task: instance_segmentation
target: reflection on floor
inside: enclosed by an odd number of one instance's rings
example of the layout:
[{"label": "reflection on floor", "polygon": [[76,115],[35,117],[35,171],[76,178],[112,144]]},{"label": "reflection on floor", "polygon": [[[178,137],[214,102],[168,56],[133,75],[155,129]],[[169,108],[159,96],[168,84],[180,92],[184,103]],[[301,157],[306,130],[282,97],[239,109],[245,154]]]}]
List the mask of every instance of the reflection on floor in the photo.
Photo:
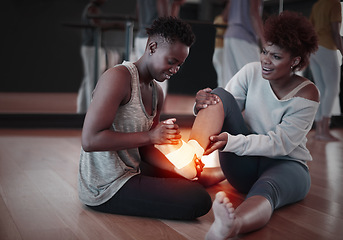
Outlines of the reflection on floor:
[{"label": "reflection on floor", "polygon": [[[76,113],[76,105],[77,93],[8,93],[0,92],[0,113],[71,113]],[[165,100],[164,108],[162,113],[169,114],[192,114],[192,110],[194,102],[194,96],[183,95],[169,94]]]}]

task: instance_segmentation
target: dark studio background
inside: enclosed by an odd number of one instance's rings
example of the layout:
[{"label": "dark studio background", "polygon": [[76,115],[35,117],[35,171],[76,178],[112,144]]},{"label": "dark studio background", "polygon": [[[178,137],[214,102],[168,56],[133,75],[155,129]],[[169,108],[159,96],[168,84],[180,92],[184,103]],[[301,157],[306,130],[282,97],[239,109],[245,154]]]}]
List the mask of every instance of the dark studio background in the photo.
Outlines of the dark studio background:
[{"label": "dark studio background", "polygon": [[[88,0],[12,0],[2,3],[1,11],[3,30],[1,49],[1,66],[0,77],[2,81],[0,92],[77,92],[82,78],[83,72],[80,54],[81,29],[65,26],[64,23],[80,23],[81,13]],[[191,24],[198,40],[191,48],[190,55],[178,74],[169,81],[169,92],[183,94],[195,94],[197,90],[207,86],[216,87],[216,74],[212,64],[215,31],[214,27],[207,24]],[[224,6],[223,1],[217,0],[200,0],[195,2],[191,1],[186,3],[181,10],[180,15],[182,19],[212,23],[214,16],[220,13]],[[108,0],[102,10],[107,14],[122,14],[134,16],[136,0],[120,1],[116,0]],[[125,39],[124,31],[112,30],[103,34],[106,48],[115,48],[122,54],[124,53]],[[284,0],[284,10],[292,10],[302,12],[305,16],[309,15],[314,0]],[[265,1],[264,12],[265,16],[279,11],[279,0]]]}]

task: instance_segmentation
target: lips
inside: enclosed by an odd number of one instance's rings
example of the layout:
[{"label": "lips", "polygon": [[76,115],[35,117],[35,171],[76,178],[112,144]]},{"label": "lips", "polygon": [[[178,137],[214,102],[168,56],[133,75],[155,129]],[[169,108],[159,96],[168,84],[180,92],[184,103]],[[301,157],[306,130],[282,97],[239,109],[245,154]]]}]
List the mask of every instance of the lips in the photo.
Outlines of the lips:
[{"label": "lips", "polygon": [[172,75],[173,74],[165,74],[166,79],[170,79]]},{"label": "lips", "polygon": [[264,74],[268,74],[272,72],[273,70],[273,69],[265,67],[262,67],[262,73]]}]

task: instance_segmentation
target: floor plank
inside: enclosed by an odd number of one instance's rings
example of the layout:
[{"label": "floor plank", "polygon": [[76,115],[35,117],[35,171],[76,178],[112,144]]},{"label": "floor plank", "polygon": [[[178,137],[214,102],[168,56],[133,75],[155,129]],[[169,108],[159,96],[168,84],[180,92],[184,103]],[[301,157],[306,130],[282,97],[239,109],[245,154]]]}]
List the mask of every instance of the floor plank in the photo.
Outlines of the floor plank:
[{"label": "floor plank", "polygon": [[[18,229],[3,199],[0,196],[0,211],[1,215],[0,220],[0,237],[3,239],[14,239],[18,240],[22,238],[21,237]],[[1,188],[1,183],[0,186]]]}]

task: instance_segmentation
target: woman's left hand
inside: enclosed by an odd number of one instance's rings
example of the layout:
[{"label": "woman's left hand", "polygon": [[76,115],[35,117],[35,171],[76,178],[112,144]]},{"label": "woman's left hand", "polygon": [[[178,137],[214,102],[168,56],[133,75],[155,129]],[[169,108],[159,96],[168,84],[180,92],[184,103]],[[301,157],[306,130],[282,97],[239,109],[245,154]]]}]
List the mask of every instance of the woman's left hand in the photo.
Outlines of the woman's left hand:
[{"label": "woman's left hand", "polygon": [[202,109],[206,108],[210,105],[214,105],[218,103],[220,100],[220,98],[216,95],[211,93],[213,89],[209,88],[204,88],[206,89],[199,90],[196,95],[195,102],[195,112],[197,113]]},{"label": "woman's left hand", "polygon": [[202,172],[205,165],[201,160],[201,159],[196,158],[195,161],[196,168],[197,172],[197,176],[198,178],[201,174],[201,172]]},{"label": "woman's left hand", "polygon": [[211,142],[207,149],[205,150],[204,155],[207,155],[211,153],[216,150],[222,150],[226,145],[228,140],[228,136],[227,133],[223,132],[223,133],[218,134],[220,135],[211,136],[210,139]]}]

